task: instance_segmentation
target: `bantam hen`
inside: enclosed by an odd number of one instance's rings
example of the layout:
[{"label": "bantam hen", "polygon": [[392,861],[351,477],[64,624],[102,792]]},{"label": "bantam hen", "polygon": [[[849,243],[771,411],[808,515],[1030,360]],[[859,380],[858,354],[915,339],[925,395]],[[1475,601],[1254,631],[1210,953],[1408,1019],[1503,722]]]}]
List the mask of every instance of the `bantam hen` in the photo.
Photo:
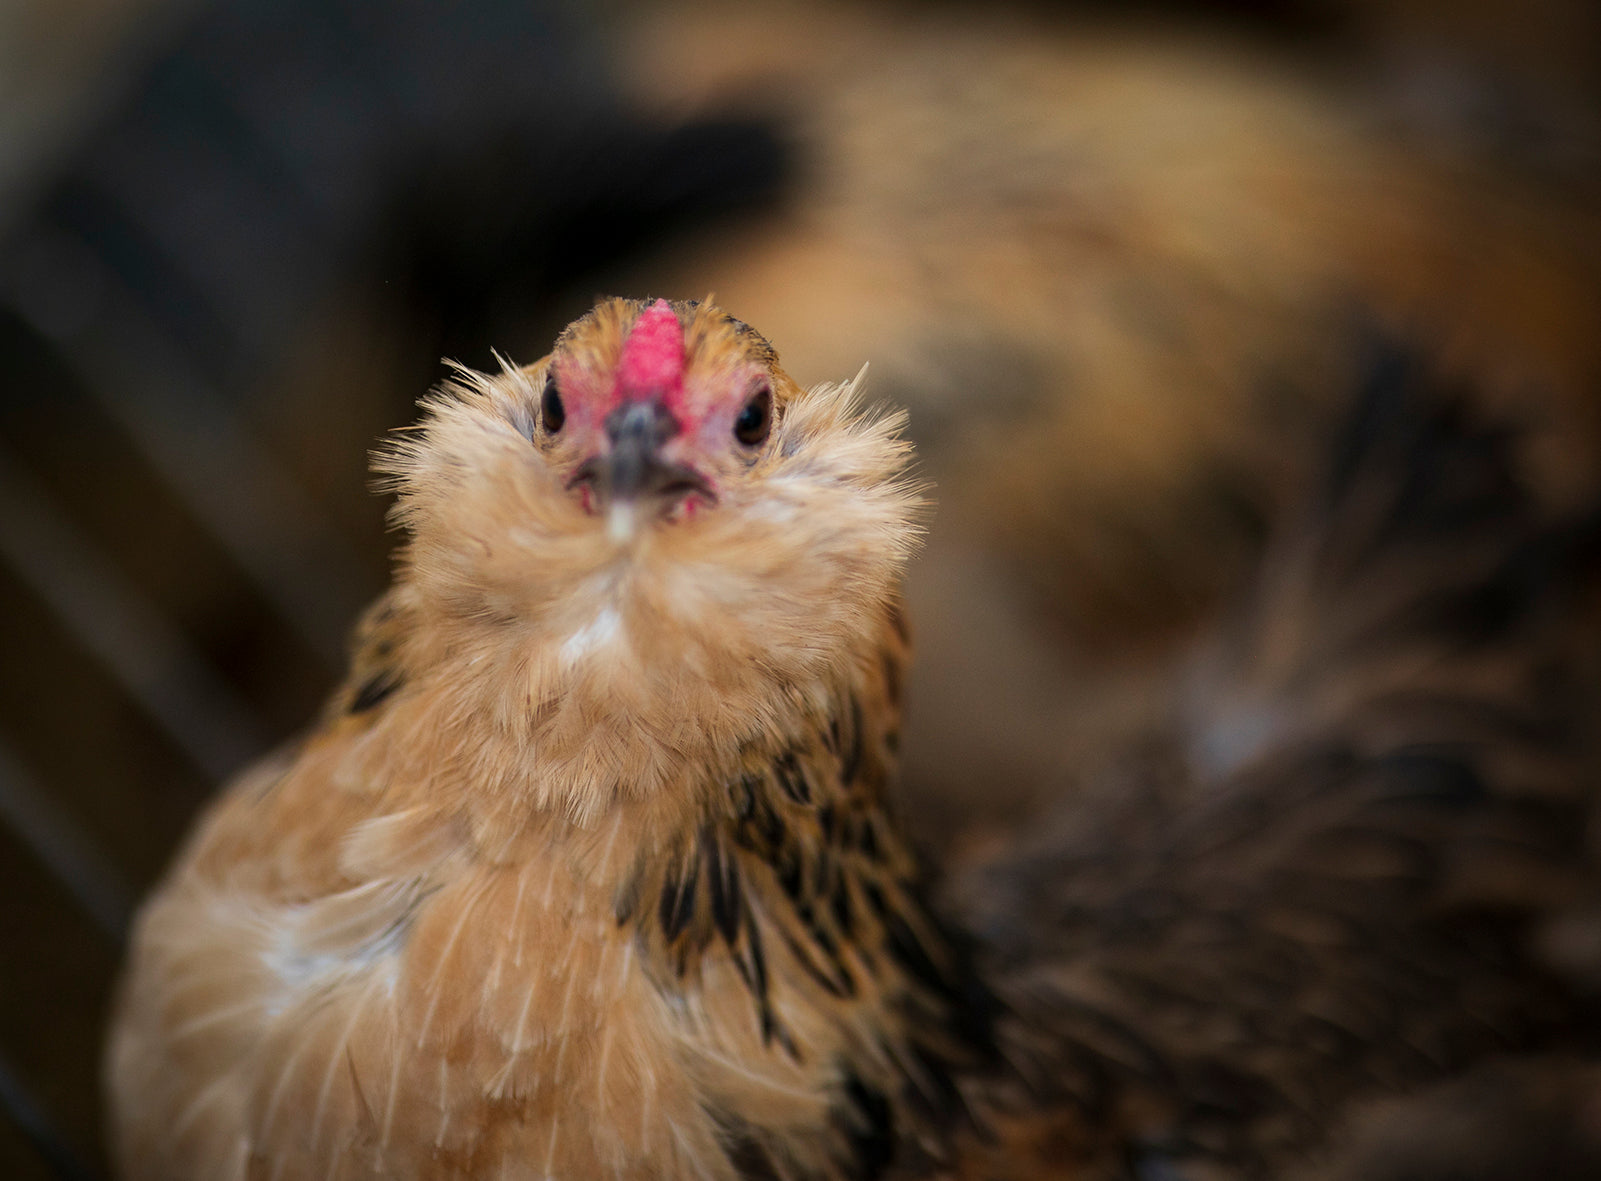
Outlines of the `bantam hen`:
[{"label": "bantam hen", "polygon": [[1582,1063],[1527,1058],[1475,1091],[1475,1067],[1513,1051],[1576,1048],[1587,1018],[1560,969],[1591,971],[1581,646],[1560,594],[1573,548],[1518,495],[1503,436],[1471,426],[1454,403],[1422,404],[1404,367],[1383,366],[1317,510],[1276,549],[1251,608],[1196,670],[1190,709],[1053,823],[935,891],[890,812],[907,636],[897,601],[920,502],[894,418],[862,412],[853,385],[798,389],[761,336],[709,304],[614,301],[570,327],[545,361],[487,376],[462,372],[383,458],[406,535],[394,586],[359,626],[350,676],[311,735],[234,784],[207,815],[139,921],[107,1055],[114,1151],[128,1180],[199,1178],[1139,1178],[1143,1181],[1324,1175],[1434,1177],[1496,1159],[1444,1127],[1536,1129],[1553,1168],[1601,1159],[1601,1084]]},{"label": "bantam hen", "polygon": [[709,305],[609,301],[569,329],[545,361],[490,377],[464,373],[380,462],[398,490],[397,518],[408,534],[394,586],[358,628],[351,675],[309,737],[234,784],[206,817],[140,919],[108,1056],[115,1152],[127,1178],[824,1176],[878,1169],[891,1158],[882,1133],[894,1102],[903,1162],[942,1140],[956,1096],[948,1078],[984,1054],[983,1006],[971,1004],[963,962],[926,906],[916,861],[882,809],[894,765],[905,632],[896,601],[919,502],[895,418],[861,414],[851,385],[798,390],[763,337]]}]

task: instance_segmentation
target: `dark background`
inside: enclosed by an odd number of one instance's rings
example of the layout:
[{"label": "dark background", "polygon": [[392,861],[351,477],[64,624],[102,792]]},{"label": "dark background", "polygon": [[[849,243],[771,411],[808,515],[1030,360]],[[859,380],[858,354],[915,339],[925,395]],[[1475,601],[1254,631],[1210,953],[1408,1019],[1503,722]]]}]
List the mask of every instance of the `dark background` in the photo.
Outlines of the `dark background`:
[{"label": "dark background", "polygon": [[1142,4],[671,5],[395,0],[8,0],[0,30],[0,1175],[99,1176],[97,1052],[127,921],[197,809],[226,775],[303,724],[340,670],[344,626],[386,579],[384,503],[366,490],[365,452],[443,372],[439,359],[533,361],[597,293],[717,299],[771,337],[799,381],[845,378],[870,360],[874,394],[905,405],[941,507],[909,588],[921,649],[907,735],[906,815],[937,853],[981,843],[1044,795],[1071,790],[1076,768],[1150,709],[1169,656],[1211,615],[1316,461],[1319,440],[1373,326],[1405,335],[1526,427],[1525,462],[1543,496],[1572,501],[1593,494],[1601,346],[1601,9],[1580,0],[1478,4],[1396,0]]}]

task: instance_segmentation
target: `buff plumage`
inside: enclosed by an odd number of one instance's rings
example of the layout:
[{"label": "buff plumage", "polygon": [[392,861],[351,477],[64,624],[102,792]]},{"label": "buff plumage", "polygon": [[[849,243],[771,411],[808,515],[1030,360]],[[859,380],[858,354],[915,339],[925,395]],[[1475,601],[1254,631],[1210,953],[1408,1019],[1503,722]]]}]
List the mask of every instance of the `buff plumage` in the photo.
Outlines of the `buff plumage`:
[{"label": "buff plumage", "polygon": [[[395,519],[405,533],[394,586],[358,628],[351,674],[311,734],[228,789],[205,817],[141,918],[108,1055],[115,1142],[127,1177],[524,1176],[732,1176],[755,1155],[819,1176],[851,1160],[861,1104],[898,1087],[910,1015],[937,1023],[916,1035],[930,1061],[967,1051],[936,1028],[947,1001],[938,988],[866,960],[890,938],[926,941],[915,954],[959,972],[922,909],[915,863],[879,813],[893,769],[903,642],[896,601],[919,502],[895,418],[862,412],[857,384],[796,389],[762,338],[709,305],[681,305],[685,383],[712,402],[727,371],[759,371],[771,386],[774,426],[762,448],[697,453],[716,507],[619,538],[569,485],[574,458],[540,421],[552,359],[488,376],[460,371],[378,461],[398,495]],[[575,370],[615,370],[643,305],[615,300],[566,333],[556,356]],[[798,900],[814,899],[852,929],[832,938],[794,917]],[[806,885],[781,882],[773,859],[788,851],[808,867]],[[832,801],[838,812],[825,835],[816,818]]]}]

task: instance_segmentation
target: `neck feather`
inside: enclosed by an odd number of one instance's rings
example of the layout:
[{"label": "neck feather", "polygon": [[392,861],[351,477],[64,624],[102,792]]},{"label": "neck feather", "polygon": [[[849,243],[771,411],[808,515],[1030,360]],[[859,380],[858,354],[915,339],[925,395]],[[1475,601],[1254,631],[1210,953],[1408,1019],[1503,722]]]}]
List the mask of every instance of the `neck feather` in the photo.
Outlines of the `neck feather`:
[{"label": "neck feather", "polygon": [[[468,819],[480,851],[506,859],[553,856],[584,866],[586,906],[629,943],[678,1022],[681,1065],[738,1167],[768,1161],[772,1174],[801,1177],[870,1176],[887,1160],[936,1162],[967,1117],[961,1081],[993,1061],[989,1003],[962,944],[929,903],[929,882],[892,810],[906,641],[897,608],[881,614],[877,641],[812,691],[793,693],[790,707],[725,759],[676,768],[673,790],[620,797],[594,821],[580,823],[562,812],[530,812],[510,774],[500,793],[475,788],[443,806]],[[429,729],[418,704],[434,696],[396,657],[415,628],[399,593],[373,612],[364,628],[352,679],[334,705],[347,714],[382,708],[375,726],[391,733],[367,747],[393,758],[398,742]],[[469,715],[458,723],[491,750],[500,723]]]}]

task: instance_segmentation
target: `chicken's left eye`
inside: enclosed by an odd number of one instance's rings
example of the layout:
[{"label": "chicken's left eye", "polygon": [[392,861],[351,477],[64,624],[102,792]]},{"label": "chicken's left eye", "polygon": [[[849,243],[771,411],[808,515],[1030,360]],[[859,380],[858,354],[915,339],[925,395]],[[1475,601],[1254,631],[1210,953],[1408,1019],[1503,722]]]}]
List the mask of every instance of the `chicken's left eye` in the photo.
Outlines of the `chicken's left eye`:
[{"label": "chicken's left eye", "polygon": [[553,376],[547,377],[542,397],[541,406],[542,419],[545,429],[552,434],[559,432],[565,421],[565,410]]},{"label": "chicken's left eye", "polygon": [[771,391],[764,385],[746,404],[734,424],[734,435],[741,444],[752,447],[761,443],[769,436],[771,425]]}]

